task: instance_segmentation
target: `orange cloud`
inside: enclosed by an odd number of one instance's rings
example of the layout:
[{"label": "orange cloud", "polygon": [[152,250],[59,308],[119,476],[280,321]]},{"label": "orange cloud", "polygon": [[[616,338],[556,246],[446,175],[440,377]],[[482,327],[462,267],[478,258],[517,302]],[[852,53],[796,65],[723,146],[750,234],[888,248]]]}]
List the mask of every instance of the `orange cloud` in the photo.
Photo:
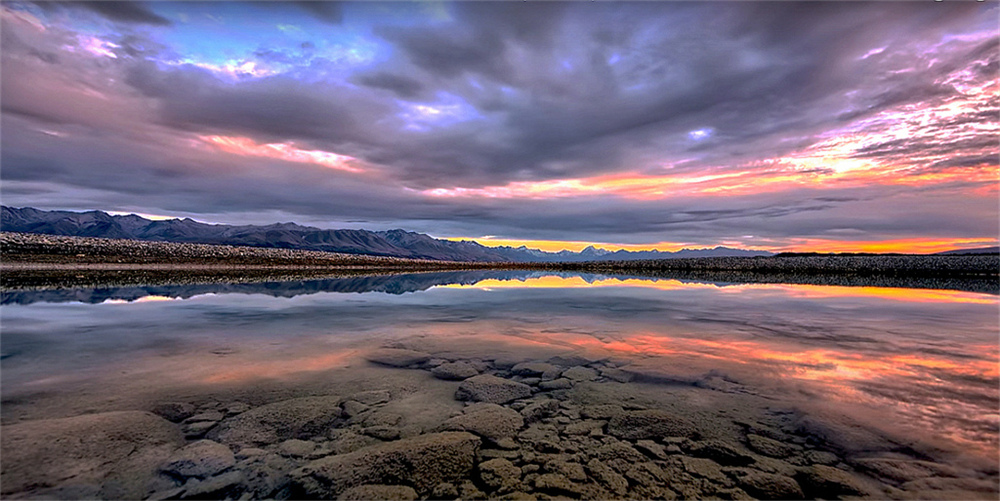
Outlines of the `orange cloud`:
[{"label": "orange cloud", "polygon": [[[958,249],[968,249],[1000,245],[998,238],[914,238],[879,240],[841,240],[796,238],[774,239],[756,239],[744,238],[728,239],[717,243],[725,246],[776,252],[849,252],[926,254]],[[578,252],[589,246],[613,251],[622,250],[636,251],[645,250],[676,251],[685,248],[702,248],[716,246],[687,243],[665,242],[646,244],[617,244],[598,242],[537,240],[503,239],[491,237],[470,238],[466,237],[449,237],[445,240],[458,241],[473,241],[488,247],[509,246],[513,247],[524,246],[549,252],[569,251]]]},{"label": "orange cloud", "polygon": [[319,150],[308,150],[300,149],[291,142],[258,144],[250,138],[237,136],[199,136],[200,140],[224,152],[244,156],[251,156],[276,159],[289,162],[313,164],[333,169],[356,173],[362,172],[362,169],[356,166],[356,158]]},{"label": "orange cloud", "polygon": [[708,283],[693,283],[670,279],[624,278],[601,278],[587,280],[580,276],[545,275],[523,279],[485,279],[472,284],[451,284],[438,286],[434,288],[477,289],[486,290],[520,288],[582,288],[605,287],[639,287],[663,290],[715,289],[721,292],[736,292],[758,290],[771,290],[780,291],[789,296],[812,299],[853,297],[858,298],[873,298],[903,302],[934,303],[997,304],[998,298],[977,293],[949,290],[892,288],[888,287],[856,287],[800,284],[748,284],[730,285],[723,287]]},{"label": "orange cloud", "polygon": [[791,238],[784,245],[775,245],[769,249],[780,251],[829,252],[903,253],[912,253],[916,254],[933,253],[957,249],[965,249],[992,246],[998,246],[998,238],[956,238],[948,239],[914,238],[866,241]]},{"label": "orange cloud", "polygon": [[533,240],[519,239],[508,239],[496,238],[487,236],[478,238],[456,237],[446,237],[442,239],[453,241],[474,241],[484,246],[491,247],[509,246],[514,247],[524,246],[549,252],[556,252],[564,250],[578,252],[590,246],[610,251],[625,250],[633,251],[648,250],[674,251],[695,245],[690,243],[676,242],[661,242],[649,244],[621,244],[598,242],[574,241]]}]

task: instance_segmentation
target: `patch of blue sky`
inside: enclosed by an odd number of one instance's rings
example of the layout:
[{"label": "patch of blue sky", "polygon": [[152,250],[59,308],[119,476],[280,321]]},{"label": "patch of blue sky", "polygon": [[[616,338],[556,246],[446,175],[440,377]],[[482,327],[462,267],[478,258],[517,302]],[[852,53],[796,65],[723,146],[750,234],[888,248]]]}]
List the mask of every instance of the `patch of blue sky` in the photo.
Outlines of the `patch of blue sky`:
[{"label": "patch of blue sky", "polygon": [[433,102],[415,103],[397,100],[397,103],[401,110],[398,115],[406,124],[405,129],[419,131],[425,131],[435,128],[446,127],[458,123],[477,119],[482,117],[478,110],[461,97],[447,92],[441,92],[436,95],[437,100]]},{"label": "patch of blue sky", "polygon": [[[389,54],[388,44],[372,36],[369,27],[363,24],[332,24],[319,21],[303,10],[289,8],[222,4],[181,3],[167,5],[172,12],[162,12],[176,22],[175,26],[162,36],[161,42],[183,56],[183,62],[199,65],[221,73],[232,73],[233,68],[253,68],[253,71],[240,73],[239,77],[267,76],[291,72],[295,77],[310,80],[346,77],[355,70],[386,60]],[[263,15],[262,9],[276,9],[269,15]]]}]

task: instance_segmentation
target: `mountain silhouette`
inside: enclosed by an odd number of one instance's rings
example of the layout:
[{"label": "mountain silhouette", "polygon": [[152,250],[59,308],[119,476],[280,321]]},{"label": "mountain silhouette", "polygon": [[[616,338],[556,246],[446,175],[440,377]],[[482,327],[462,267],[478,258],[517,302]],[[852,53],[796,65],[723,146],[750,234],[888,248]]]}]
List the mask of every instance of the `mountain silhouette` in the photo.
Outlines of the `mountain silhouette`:
[{"label": "mountain silhouette", "polygon": [[376,231],[344,229],[332,230],[304,226],[293,223],[279,223],[267,225],[227,225],[202,223],[188,218],[181,219],[151,220],[135,215],[112,215],[102,211],[75,212],[65,211],[47,211],[30,208],[15,208],[3,206],[0,227],[2,231],[73,236],[127,239],[297,249],[422,259],[462,261],[539,262],[614,260],[661,259],[691,257],[768,256],[769,252],[717,247],[710,249],[684,249],[675,252],[655,251],[611,251],[590,246],[579,252],[566,251],[550,252],[524,247],[487,247],[473,241],[455,241],[436,239],[428,235],[399,229]]}]

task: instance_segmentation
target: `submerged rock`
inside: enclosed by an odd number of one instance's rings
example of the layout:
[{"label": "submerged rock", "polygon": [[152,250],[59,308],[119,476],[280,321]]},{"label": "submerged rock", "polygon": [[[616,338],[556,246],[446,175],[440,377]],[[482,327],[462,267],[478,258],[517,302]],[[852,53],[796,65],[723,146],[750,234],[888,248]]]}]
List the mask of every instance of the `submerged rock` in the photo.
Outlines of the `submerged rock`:
[{"label": "submerged rock", "polygon": [[341,501],[355,501],[370,500],[377,501],[381,500],[388,501],[412,501],[418,498],[416,491],[412,487],[397,485],[362,485],[345,490],[337,499]]},{"label": "submerged rock", "polygon": [[511,368],[511,372],[516,375],[525,376],[540,376],[550,370],[556,369],[556,367],[551,364],[543,362],[525,362],[516,365]]},{"label": "submerged rock", "polygon": [[151,492],[169,487],[165,485],[158,485],[155,479],[158,466],[183,444],[183,437],[174,424],[152,413],[136,411],[121,411],[84,415],[66,418],[27,421],[0,427],[0,453],[3,459],[0,463],[0,491],[6,498],[11,494],[27,490],[68,485],[87,485],[100,486],[100,497],[141,499]]},{"label": "submerged rock", "polygon": [[760,454],[777,458],[785,458],[793,454],[801,448],[795,446],[755,434],[747,434],[747,444],[750,449]]},{"label": "submerged rock", "polygon": [[172,475],[182,477],[194,477],[203,478],[218,474],[234,466],[236,462],[234,454],[228,447],[210,440],[201,440],[190,444],[177,451],[161,466],[161,470]]},{"label": "submerged rock", "polygon": [[440,379],[449,380],[463,380],[478,375],[479,371],[468,362],[461,362],[445,363],[440,365],[431,370],[432,375]]},{"label": "submerged rock", "polygon": [[172,422],[178,423],[194,415],[196,409],[194,405],[189,403],[168,402],[155,405],[151,410],[151,412]]},{"label": "submerged rock", "polygon": [[752,463],[755,461],[753,457],[745,453],[735,444],[719,440],[707,440],[705,441],[696,442],[690,446],[689,451],[694,456],[711,459],[720,464],[730,466],[744,466]]},{"label": "submerged rock", "polygon": [[810,464],[828,465],[828,466],[837,464],[840,460],[840,459],[837,455],[830,452],[824,451],[811,450],[805,452],[803,456],[806,461]]},{"label": "submerged rock", "polygon": [[696,428],[693,422],[685,418],[659,410],[641,410],[624,412],[615,415],[610,419],[607,429],[608,433],[619,438],[630,440],[655,439],[664,437],[687,436],[696,436]]},{"label": "submerged rock", "polygon": [[500,458],[495,458],[479,464],[480,479],[489,489],[498,493],[505,493],[520,489],[521,485],[520,481],[522,470],[506,459]]},{"label": "submerged rock", "polygon": [[456,392],[456,399],[499,404],[507,403],[514,400],[531,396],[531,387],[526,385],[491,375],[484,374],[469,378],[463,381]]},{"label": "submerged rock", "polygon": [[453,482],[468,478],[474,467],[475,456],[481,442],[479,438],[467,432],[445,432],[424,435],[373,446],[347,454],[331,456],[313,461],[290,473],[297,497],[313,497],[328,498],[335,497],[349,488],[369,484],[410,485],[421,495],[429,495],[434,487],[444,482]]},{"label": "submerged rock", "polygon": [[799,484],[793,478],[783,475],[766,473],[750,469],[746,469],[739,472],[735,477],[738,485],[748,493],[756,498],[764,500],[801,499],[805,496]]},{"label": "submerged rock", "polygon": [[180,498],[183,499],[213,499],[236,498],[243,489],[243,485],[244,477],[242,471],[230,471],[230,472],[200,480],[196,478],[191,478],[184,486],[184,491]]},{"label": "submerged rock", "polygon": [[537,490],[557,495],[568,495],[574,497],[580,497],[583,492],[581,486],[575,484],[562,474],[546,473],[535,478],[534,485]]},{"label": "submerged rock", "polygon": [[297,439],[290,439],[279,444],[278,450],[281,455],[295,457],[304,457],[310,455],[316,448],[316,442]]},{"label": "submerged rock", "polygon": [[616,472],[610,467],[596,459],[591,459],[586,466],[589,475],[609,490],[620,496],[624,496],[628,491],[628,481],[621,475]]},{"label": "submerged rock", "polygon": [[551,391],[552,390],[559,390],[572,388],[573,382],[569,379],[564,377],[560,377],[560,378],[548,381],[541,381],[538,385],[539,389]]},{"label": "submerged rock", "polygon": [[513,436],[524,424],[522,417],[517,411],[494,404],[486,403],[470,405],[464,413],[446,420],[441,426],[441,430],[460,431],[467,431],[488,439],[494,442]]},{"label": "submerged rock", "polygon": [[379,364],[394,367],[407,367],[428,361],[431,357],[429,354],[412,350],[392,348],[382,348],[369,353],[366,357],[367,360]]},{"label": "submerged rock", "polygon": [[601,405],[597,405],[585,406],[580,409],[580,413],[582,417],[590,419],[606,420],[616,416],[624,412],[621,406],[612,404],[605,404]]},{"label": "submerged rock", "polygon": [[529,424],[551,415],[555,413],[559,408],[558,401],[553,399],[545,398],[545,399],[534,402],[522,409],[520,412],[525,422]]},{"label": "submerged rock", "polygon": [[621,369],[613,368],[603,368],[599,371],[601,376],[620,383],[628,383],[635,379],[635,375]]},{"label": "submerged rock", "polygon": [[562,377],[575,381],[591,381],[597,379],[598,375],[597,371],[588,367],[576,366],[562,372]]},{"label": "submerged rock", "polygon": [[861,482],[856,476],[848,472],[832,467],[820,465],[816,465],[800,470],[796,477],[807,497],[819,497],[828,498],[832,496],[864,496],[873,494]]},{"label": "submerged rock", "polygon": [[348,398],[366,405],[377,405],[389,402],[391,396],[389,390],[371,390],[355,393]]},{"label": "submerged rock", "polygon": [[274,444],[293,438],[307,439],[314,436],[323,434],[341,414],[339,397],[327,396],[325,397],[306,397],[281,401],[255,408],[224,420],[207,434],[207,438],[226,444],[247,447]]}]

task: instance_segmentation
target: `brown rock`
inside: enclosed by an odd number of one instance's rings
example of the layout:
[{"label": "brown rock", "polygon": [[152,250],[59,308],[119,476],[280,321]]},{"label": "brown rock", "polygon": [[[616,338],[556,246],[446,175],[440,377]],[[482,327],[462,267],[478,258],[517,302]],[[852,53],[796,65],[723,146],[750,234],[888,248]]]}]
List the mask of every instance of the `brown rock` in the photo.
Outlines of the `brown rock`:
[{"label": "brown rock", "polygon": [[495,442],[502,439],[514,436],[524,424],[521,414],[516,411],[490,403],[481,403],[468,406],[464,413],[446,420],[441,426],[441,430],[462,431],[467,431],[483,437]]},{"label": "brown rock", "polygon": [[367,484],[412,485],[419,495],[429,495],[433,488],[443,482],[454,482],[468,477],[473,469],[476,452],[481,442],[479,438],[467,432],[446,432],[418,436],[373,446],[347,454],[331,456],[313,461],[290,473],[298,497],[335,497],[348,488]]},{"label": "brown rock", "polygon": [[503,493],[515,491],[521,488],[521,469],[506,459],[500,458],[496,458],[479,464],[479,470],[480,478],[485,485],[492,491],[499,493]]},{"label": "brown rock", "polygon": [[406,349],[386,348],[382,348],[369,353],[366,357],[367,360],[379,364],[394,367],[407,367],[428,361],[431,357],[426,353]]},{"label": "brown rock", "polygon": [[793,499],[803,499],[805,495],[798,483],[793,478],[783,475],[772,474],[761,472],[751,469],[746,469],[737,477],[737,484],[749,494],[759,499],[768,500]]},{"label": "brown rock", "polygon": [[524,362],[516,365],[511,368],[511,373],[522,376],[540,376],[548,371],[555,369],[556,367],[551,364],[543,362]]},{"label": "brown rock", "polygon": [[628,491],[628,482],[624,477],[616,472],[610,467],[596,459],[592,459],[587,463],[586,467],[589,474],[602,485],[614,493],[620,496],[626,495]]},{"label": "brown rock", "polygon": [[340,415],[340,398],[330,397],[307,397],[281,401],[255,408],[224,420],[207,434],[208,438],[225,444],[249,447],[278,443],[293,438],[307,439],[325,433],[332,424]]},{"label": "brown rock", "polygon": [[195,411],[195,406],[189,403],[169,402],[156,405],[151,409],[151,412],[172,422],[180,422],[194,415]]},{"label": "brown rock", "polygon": [[800,470],[796,478],[807,497],[819,497],[828,498],[832,496],[864,496],[874,494],[866,488],[856,476],[842,470],[827,466],[815,465]]},{"label": "brown rock", "polygon": [[501,404],[522,398],[530,397],[532,393],[531,387],[526,385],[491,375],[484,374],[469,378],[463,381],[456,392],[456,399]]},{"label": "brown rock", "polygon": [[598,375],[598,372],[592,368],[580,366],[575,366],[562,372],[562,377],[575,381],[591,381],[597,379]]},{"label": "brown rock", "polygon": [[101,485],[101,498],[141,498],[153,491],[168,488],[156,485],[153,479],[159,466],[183,443],[183,438],[174,424],[152,413],[135,411],[124,411],[84,415],[67,418],[28,421],[3,426],[0,430],[0,455],[3,459],[0,463],[0,490],[6,499],[11,494],[27,490],[68,485]]},{"label": "brown rock", "polygon": [[659,410],[640,410],[623,412],[612,417],[608,424],[607,432],[616,437],[629,440],[652,439],[674,436],[697,436],[695,424],[688,419]]},{"label": "brown rock", "polygon": [[793,454],[801,448],[792,444],[788,444],[755,434],[747,434],[747,444],[750,449],[760,454],[777,458],[785,458]]},{"label": "brown rock", "polygon": [[438,366],[431,370],[432,375],[440,379],[449,380],[463,380],[478,375],[479,371],[468,362],[461,362],[446,363]]},{"label": "brown rock", "polygon": [[194,477],[203,478],[215,475],[235,466],[235,456],[229,448],[219,443],[208,440],[200,440],[184,447],[174,453],[160,468],[164,472],[181,477]]},{"label": "brown rock", "polygon": [[346,490],[338,497],[338,501],[357,501],[368,500],[377,501],[381,500],[388,501],[412,501],[418,499],[418,495],[414,489],[408,486],[394,485],[374,485],[370,484],[350,488]]}]

